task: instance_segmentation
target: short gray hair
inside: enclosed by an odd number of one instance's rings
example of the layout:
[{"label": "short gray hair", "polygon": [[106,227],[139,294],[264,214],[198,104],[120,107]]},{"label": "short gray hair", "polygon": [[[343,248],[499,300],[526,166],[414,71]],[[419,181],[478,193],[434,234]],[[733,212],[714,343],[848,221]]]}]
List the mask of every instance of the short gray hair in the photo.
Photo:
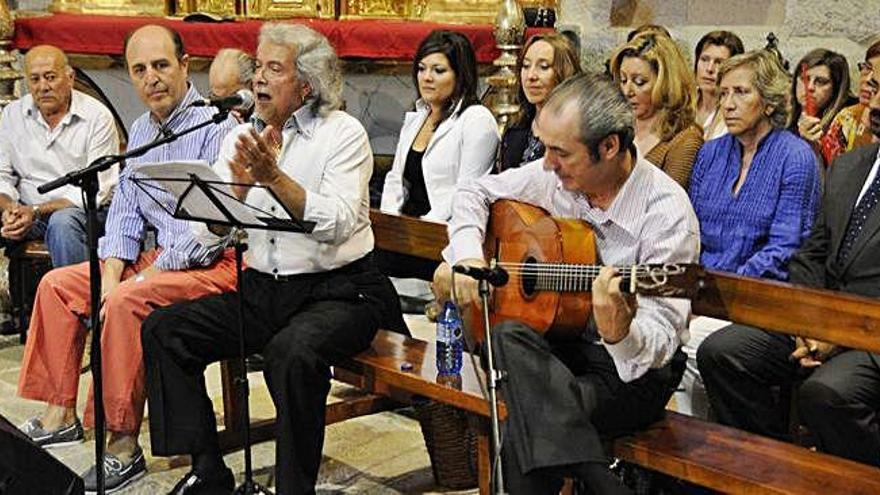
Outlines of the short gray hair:
[{"label": "short gray hair", "polygon": [[764,104],[773,106],[773,111],[769,116],[769,121],[773,128],[785,128],[791,112],[791,107],[789,87],[791,83],[791,79],[788,73],[782,68],[776,55],[765,49],[758,49],[731,57],[719,65],[716,85],[720,88],[721,81],[727,74],[740,67],[749,67],[752,72],[752,82],[759,94]]},{"label": "short gray hair", "polygon": [[617,85],[610,77],[603,75],[584,73],[566,80],[552,90],[542,111],[550,109],[556,112],[570,105],[576,105],[576,111],[580,118],[580,140],[589,150],[593,159],[599,160],[599,143],[608,136],[617,135],[620,141],[620,149],[629,151],[635,156],[634,136],[635,132],[635,118],[631,107]]},{"label": "short gray hair", "polygon": [[250,88],[254,75],[254,58],[242,50],[233,48],[223,48],[218,51],[211,65],[235,62],[239,75],[238,80],[245,88]]},{"label": "short gray hair", "polygon": [[296,67],[299,78],[307,82],[311,88],[311,93],[305,103],[311,106],[314,115],[323,115],[340,108],[342,103],[342,77],[337,54],[325,36],[301,24],[279,23],[265,23],[260,31],[258,42],[290,46],[294,48],[296,53]]}]

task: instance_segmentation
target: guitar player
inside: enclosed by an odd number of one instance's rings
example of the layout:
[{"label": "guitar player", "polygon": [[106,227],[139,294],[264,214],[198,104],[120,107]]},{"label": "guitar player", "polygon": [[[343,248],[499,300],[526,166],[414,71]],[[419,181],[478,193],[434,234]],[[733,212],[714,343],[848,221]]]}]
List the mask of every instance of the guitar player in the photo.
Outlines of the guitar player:
[{"label": "guitar player", "polygon": [[[578,340],[564,342],[549,340],[518,321],[504,321],[492,330],[496,366],[505,373],[500,389],[509,414],[502,431],[502,457],[505,486],[510,494],[558,493],[564,476],[573,476],[586,483],[592,493],[629,493],[611,471],[600,438],[639,429],[662,417],[666,403],[682,377],[685,356],[679,348],[687,336],[688,300],[626,295],[620,291],[621,276],[612,266],[654,263],[692,263],[698,260],[700,229],[685,191],[659,169],[640,157],[634,143],[634,113],[614,82],[601,76],[583,75],[569,79],[554,90],[536,119],[535,132],[546,147],[545,158],[494,176],[487,176],[463,185],[456,193],[449,229],[450,243],[443,252],[445,262],[435,272],[434,289],[439,301],[449,299],[452,281],[450,265],[486,266],[482,247],[491,204],[498,199],[510,199],[541,207],[554,216],[579,219],[588,223],[595,233],[597,254],[604,266],[592,286],[592,318]],[[460,275],[454,277],[459,305],[479,305],[476,282]]]}]

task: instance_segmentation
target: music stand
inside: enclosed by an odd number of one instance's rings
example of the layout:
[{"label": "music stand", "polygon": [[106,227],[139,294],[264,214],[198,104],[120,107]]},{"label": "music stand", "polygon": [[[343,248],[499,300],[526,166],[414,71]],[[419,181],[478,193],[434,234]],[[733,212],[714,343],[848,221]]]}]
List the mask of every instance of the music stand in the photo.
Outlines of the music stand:
[{"label": "music stand", "polygon": [[[174,218],[205,223],[210,230],[211,225],[222,225],[234,229],[227,235],[235,247],[239,352],[241,376],[235,378],[243,406],[242,415],[245,468],[245,479],[234,493],[246,495],[271,492],[253,480],[249,408],[249,381],[247,375],[244,329],[242,271],[242,259],[246,245],[238,234],[245,229],[254,229],[280,231],[295,233],[311,233],[316,223],[298,220],[268,187],[221,181],[206,164],[193,163],[188,164],[176,164],[172,168],[165,164],[142,166],[133,172],[147,173],[147,178],[132,177],[132,181]],[[245,186],[264,190],[286,214],[287,218],[280,218],[248,204],[234,196],[230,189],[236,186]],[[149,190],[157,194],[166,194],[176,198],[176,205],[173,211]],[[168,177],[158,176],[162,173],[169,173]],[[156,181],[162,185],[150,184]],[[252,213],[259,212],[261,216]]]}]

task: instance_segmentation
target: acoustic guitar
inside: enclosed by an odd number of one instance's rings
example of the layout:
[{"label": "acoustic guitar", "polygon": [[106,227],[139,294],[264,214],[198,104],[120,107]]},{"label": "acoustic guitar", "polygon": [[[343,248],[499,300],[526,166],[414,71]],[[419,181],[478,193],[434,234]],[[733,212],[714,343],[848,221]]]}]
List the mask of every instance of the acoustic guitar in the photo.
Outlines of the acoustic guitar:
[{"label": "acoustic guitar", "polygon": [[[591,311],[590,287],[603,265],[598,265],[594,233],[588,223],[574,219],[554,218],[541,208],[509,200],[500,200],[493,204],[484,247],[486,257],[508,272],[509,280],[505,286],[495,288],[490,303],[490,323],[494,325],[505,320],[519,320],[540,333],[546,333],[554,338],[577,338],[586,327]],[[623,276],[621,287],[626,292],[667,297],[694,298],[700,289],[704,276],[704,269],[699,264],[667,264],[623,266],[617,267]],[[484,326],[477,323],[483,320],[471,316],[475,337],[480,342],[484,334]]]}]

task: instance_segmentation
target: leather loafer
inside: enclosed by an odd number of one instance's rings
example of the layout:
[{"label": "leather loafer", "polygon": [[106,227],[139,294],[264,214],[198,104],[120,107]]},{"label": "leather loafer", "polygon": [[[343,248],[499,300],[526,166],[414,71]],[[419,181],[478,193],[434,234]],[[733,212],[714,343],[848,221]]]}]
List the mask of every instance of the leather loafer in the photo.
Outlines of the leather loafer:
[{"label": "leather loafer", "polygon": [[210,495],[231,494],[234,489],[234,477],[230,469],[226,468],[208,473],[203,473],[195,471],[191,471],[184,476],[174,487],[169,493],[169,495]]}]

